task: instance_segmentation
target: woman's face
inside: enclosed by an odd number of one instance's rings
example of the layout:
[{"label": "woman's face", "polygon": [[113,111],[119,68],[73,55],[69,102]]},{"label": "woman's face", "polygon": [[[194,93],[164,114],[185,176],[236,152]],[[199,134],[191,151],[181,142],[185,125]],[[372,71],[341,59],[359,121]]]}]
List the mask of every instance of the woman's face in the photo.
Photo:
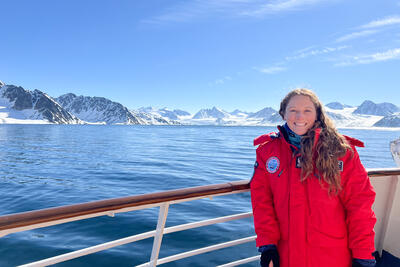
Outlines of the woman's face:
[{"label": "woman's face", "polygon": [[290,129],[294,132],[299,135],[303,135],[313,126],[315,121],[317,117],[316,110],[315,106],[311,100],[308,96],[300,95],[296,95],[291,97],[287,105],[284,115],[284,119],[287,123]]}]

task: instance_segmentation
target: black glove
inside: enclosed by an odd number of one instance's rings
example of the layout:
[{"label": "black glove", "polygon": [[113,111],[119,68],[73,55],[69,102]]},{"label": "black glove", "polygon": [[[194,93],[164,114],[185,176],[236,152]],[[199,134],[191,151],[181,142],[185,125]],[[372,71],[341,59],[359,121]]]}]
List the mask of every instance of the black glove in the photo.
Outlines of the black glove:
[{"label": "black glove", "polygon": [[376,261],[372,259],[353,259],[352,262],[352,267],[375,267],[376,265]]},{"label": "black glove", "polygon": [[279,267],[279,256],[278,252],[276,248],[270,248],[272,249],[268,249],[262,252],[260,260],[260,266],[263,267],[268,267],[272,259],[273,265],[275,267]]}]

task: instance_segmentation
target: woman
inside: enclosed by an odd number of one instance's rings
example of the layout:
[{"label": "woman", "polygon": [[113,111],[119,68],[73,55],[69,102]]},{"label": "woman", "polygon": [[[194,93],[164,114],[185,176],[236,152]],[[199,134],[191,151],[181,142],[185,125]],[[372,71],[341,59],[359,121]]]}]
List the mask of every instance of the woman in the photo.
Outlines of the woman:
[{"label": "woman", "polygon": [[278,267],[326,267],[375,266],[375,261],[372,255],[374,248],[374,227],[376,219],[371,207],[375,198],[375,193],[371,185],[365,169],[361,163],[355,146],[363,146],[363,143],[355,139],[339,134],[326,114],[320,101],[312,91],[305,89],[297,89],[290,92],[281,102],[279,113],[286,122],[285,126],[278,126],[279,132],[260,136],[254,140],[254,145],[258,145],[254,174],[250,185],[256,235],[256,244],[261,253],[261,266]]}]

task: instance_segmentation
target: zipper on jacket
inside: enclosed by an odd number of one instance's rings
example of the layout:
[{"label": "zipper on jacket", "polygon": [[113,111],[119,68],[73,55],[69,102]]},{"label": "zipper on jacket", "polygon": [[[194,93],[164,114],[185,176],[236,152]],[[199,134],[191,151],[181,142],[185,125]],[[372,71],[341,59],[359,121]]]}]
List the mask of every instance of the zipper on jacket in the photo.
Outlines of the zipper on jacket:
[{"label": "zipper on jacket", "polygon": [[[289,165],[288,182],[288,236],[292,235],[291,234],[291,218],[290,214],[291,208],[291,186],[293,177],[292,176],[292,172],[293,168],[292,167],[294,157],[295,159],[295,155],[294,150],[290,159]],[[288,266],[291,266],[291,254],[290,238],[288,238]]]},{"label": "zipper on jacket", "polygon": [[[305,186],[306,196],[307,200],[308,216],[305,217],[305,227],[306,233],[305,231],[306,238],[306,242],[308,242],[309,228],[309,222],[311,215],[311,206],[310,201],[309,188],[310,182],[307,178],[304,182],[306,183]],[[306,246],[306,255],[308,255],[308,246]],[[306,257],[306,266],[308,266],[308,257]]]}]

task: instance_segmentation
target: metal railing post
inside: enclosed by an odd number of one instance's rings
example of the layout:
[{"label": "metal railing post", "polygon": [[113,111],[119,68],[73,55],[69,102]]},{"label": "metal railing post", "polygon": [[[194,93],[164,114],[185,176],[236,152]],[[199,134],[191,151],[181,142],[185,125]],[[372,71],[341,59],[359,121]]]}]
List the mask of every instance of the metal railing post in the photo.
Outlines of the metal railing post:
[{"label": "metal railing post", "polygon": [[164,232],[165,224],[168,213],[169,203],[168,201],[160,206],[158,221],[155,235],[153,245],[150,261],[150,265],[151,267],[155,267],[157,264],[158,257]]}]

